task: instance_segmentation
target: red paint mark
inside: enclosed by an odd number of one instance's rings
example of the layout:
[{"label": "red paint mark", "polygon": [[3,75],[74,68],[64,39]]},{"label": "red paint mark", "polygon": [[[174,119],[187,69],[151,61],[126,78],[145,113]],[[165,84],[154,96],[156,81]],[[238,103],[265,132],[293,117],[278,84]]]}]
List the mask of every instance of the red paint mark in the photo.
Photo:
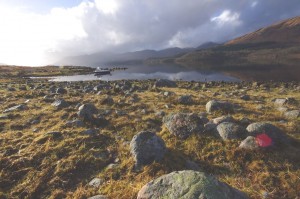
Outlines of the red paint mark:
[{"label": "red paint mark", "polygon": [[273,143],[272,139],[266,134],[264,133],[262,134],[260,134],[256,136],[256,141],[260,147],[268,147],[272,145]]}]

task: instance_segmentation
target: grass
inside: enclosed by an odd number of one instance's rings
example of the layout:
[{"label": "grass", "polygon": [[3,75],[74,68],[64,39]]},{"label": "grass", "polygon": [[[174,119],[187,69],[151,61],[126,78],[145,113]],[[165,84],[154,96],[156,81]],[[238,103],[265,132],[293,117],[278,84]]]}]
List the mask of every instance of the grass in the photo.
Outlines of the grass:
[{"label": "grass", "polygon": [[[300,184],[300,160],[299,156],[300,148],[300,120],[289,120],[285,123],[279,123],[285,119],[281,113],[275,109],[272,100],[274,98],[293,97],[300,103],[300,94],[292,88],[292,82],[286,90],[284,95],[281,91],[283,85],[269,84],[270,89],[266,90],[262,87],[252,87],[250,83],[243,83],[242,89],[251,97],[251,101],[243,101],[239,97],[243,91],[236,92],[236,83],[217,83],[205,89],[201,87],[195,87],[195,83],[187,82],[179,82],[178,88],[163,88],[151,89],[140,92],[134,92],[139,100],[135,102],[130,102],[131,96],[126,96],[121,92],[105,91],[100,95],[89,93],[85,94],[74,89],[75,84],[79,86],[85,84],[98,85],[98,81],[67,84],[63,83],[51,83],[41,80],[33,80],[27,84],[25,79],[15,83],[7,79],[0,79],[0,112],[14,105],[22,104],[29,98],[27,110],[8,113],[9,119],[0,119],[0,198],[85,198],[102,193],[110,198],[136,198],[138,192],[144,184],[162,175],[173,171],[186,169],[185,161],[189,159],[197,163],[201,170],[214,175],[219,179],[242,191],[246,192],[251,198],[260,198],[267,193],[269,198],[294,198],[299,197]],[[181,140],[171,135],[163,124],[161,119],[154,114],[161,109],[167,113],[178,112],[187,112],[196,113],[205,112],[205,104],[211,99],[227,100],[241,107],[231,115],[237,120],[247,117],[254,122],[268,121],[279,127],[295,140],[290,146],[279,146],[269,149],[257,151],[246,151],[238,149],[240,141],[224,141],[213,136],[201,135],[193,135],[185,140]],[[128,143],[137,132],[150,129],[163,138],[168,149],[166,156],[162,162],[149,165],[139,172],[133,170],[134,161],[130,154]],[[95,136],[81,135],[82,131],[92,128],[98,128],[94,125],[87,123],[82,127],[66,127],[66,121],[76,119],[78,110],[75,106],[79,103],[92,103],[100,110],[112,110],[111,114],[105,115],[105,119],[109,121],[108,125],[100,126],[99,133]],[[45,102],[43,97],[52,85],[68,87],[68,94],[60,96],[71,104],[68,108],[57,110],[49,102]],[[177,104],[177,97],[186,94],[192,95],[194,101],[192,105]],[[99,188],[89,187],[88,182],[96,177],[102,177],[106,182]],[[153,81],[129,81],[138,87],[153,85]],[[107,95],[111,96],[115,103],[111,105],[101,103]],[[40,90],[30,90],[28,84],[43,85]],[[62,136],[45,135],[51,131],[60,131]],[[222,116],[222,112],[208,115],[209,119]],[[176,93],[168,97],[163,95],[164,90]],[[6,91],[7,84],[16,88],[16,91]],[[25,91],[19,90],[19,85],[25,85],[29,90]],[[118,115],[114,110],[121,110],[127,114]],[[117,167],[107,168],[110,163],[116,163]],[[264,106],[264,109],[256,109],[258,103]],[[299,104],[292,104],[291,108],[299,107]],[[170,104],[171,108],[166,108],[165,104]],[[215,96],[216,91],[221,94]],[[38,119],[37,123],[31,122]],[[112,85],[119,82],[111,82]]]}]

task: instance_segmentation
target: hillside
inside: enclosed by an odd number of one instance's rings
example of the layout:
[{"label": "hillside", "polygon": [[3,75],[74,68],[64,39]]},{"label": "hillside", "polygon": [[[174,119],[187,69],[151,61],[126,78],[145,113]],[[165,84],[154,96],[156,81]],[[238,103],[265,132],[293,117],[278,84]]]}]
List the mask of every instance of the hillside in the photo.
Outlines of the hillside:
[{"label": "hillside", "polygon": [[288,43],[300,43],[300,17],[296,17],[294,18],[288,19],[267,27],[263,28],[260,29],[254,32],[232,40],[226,43],[226,45],[238,44],[255,43],[267,42]]}]

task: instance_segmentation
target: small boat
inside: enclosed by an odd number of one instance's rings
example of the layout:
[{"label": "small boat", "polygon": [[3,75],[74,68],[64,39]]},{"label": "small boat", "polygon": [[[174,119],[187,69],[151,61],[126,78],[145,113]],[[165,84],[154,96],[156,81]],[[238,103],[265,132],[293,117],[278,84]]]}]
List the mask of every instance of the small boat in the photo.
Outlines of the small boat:
[{"label": "small boat", "polygon": [[111,74],[111,71],[108,69],[103,69],[98,67],[94,72],[95,75],[106,75]]}]

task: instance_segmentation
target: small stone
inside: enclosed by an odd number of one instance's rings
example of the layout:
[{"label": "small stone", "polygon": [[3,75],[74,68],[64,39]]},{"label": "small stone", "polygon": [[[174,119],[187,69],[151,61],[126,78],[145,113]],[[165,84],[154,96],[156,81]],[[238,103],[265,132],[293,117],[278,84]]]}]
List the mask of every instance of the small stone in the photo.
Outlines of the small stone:
[{"label": "small stone", "polygon": [[300,110],[293,110],[291,111],[285,112],[284,115],[287,119],[296,119],[300,117]]},{"label": "small stone", "polygon": [[259,146],[257,142],[255,137],[251,136],[249,136],[244,140],[243,140],[239,146],[239,148],[250,150],[254,150],[259,148]]},{"label": "small stone", "polygon": [[228,115],[224,116],[223,116],[216,118],[212,119],[212,123],[217,124],[217,125],[222,123],[225,122],[235,122],[234,118],[232,116]]},{"label": "small stone", "polygon": [[98,188],[104,183],[104,180],[100,178],[95,178],[91,180],[88,184],[88,185],[93,187]]},{"label": "small stone", "polygon": [[108,197],[104,195],[97,195],[95,196],[87,198],[89,199],[108,199]]},{"label": "small stone", "polygon": [[58,99],[54,101],[51,105],[57,108],[59,108],[59,109],[68,107],[70,105],[63,99]]}]

